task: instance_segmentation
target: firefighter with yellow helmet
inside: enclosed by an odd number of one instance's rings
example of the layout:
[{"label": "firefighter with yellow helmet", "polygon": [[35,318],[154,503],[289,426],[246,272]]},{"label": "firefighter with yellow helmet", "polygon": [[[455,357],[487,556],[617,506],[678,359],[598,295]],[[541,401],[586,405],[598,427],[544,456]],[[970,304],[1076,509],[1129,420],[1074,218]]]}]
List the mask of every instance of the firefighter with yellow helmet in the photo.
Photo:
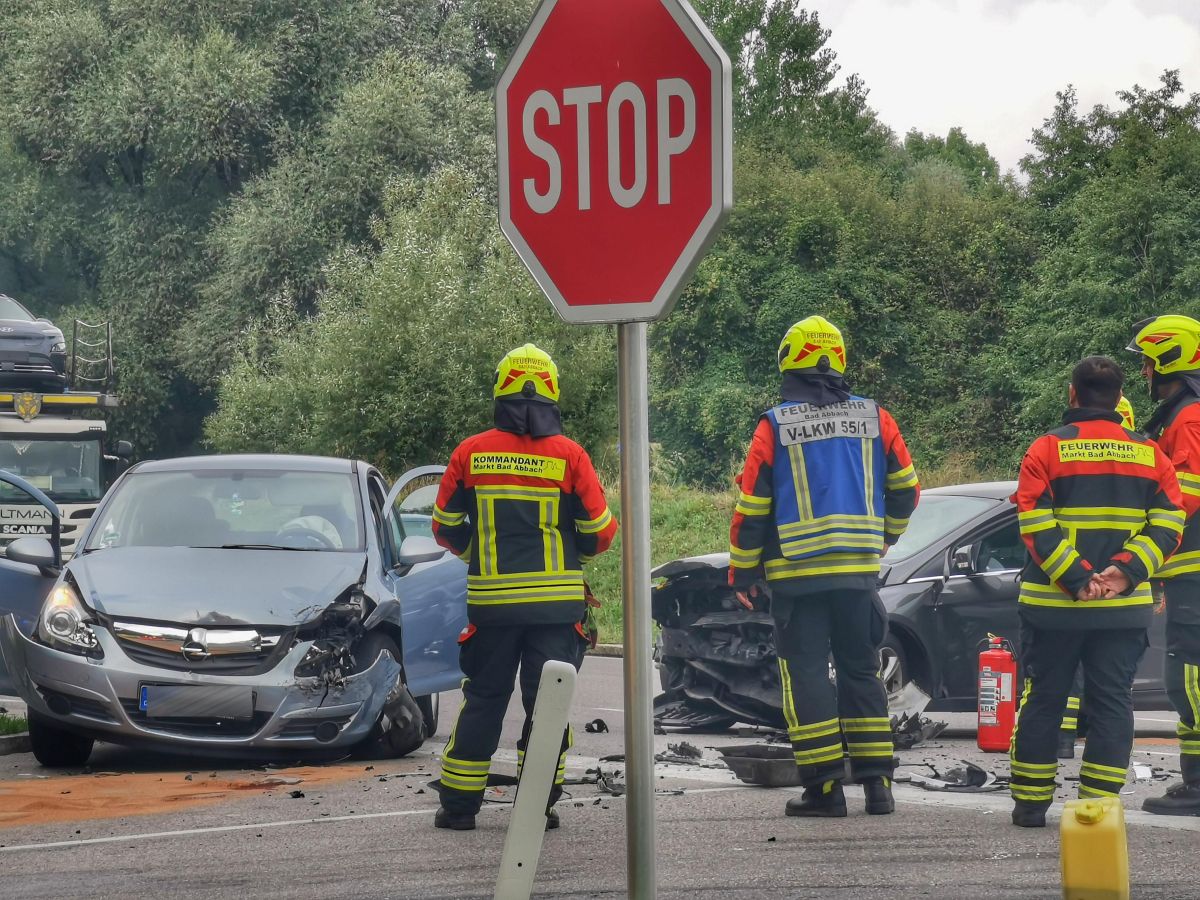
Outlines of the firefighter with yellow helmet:
[{"label": "firefighter with yellow helmet", "polygon": [[1146,426],[1146,433],[1157,442],[1175,466],[1187,518],[1181,545],[1160,572],[1166,594],[1166,657],[1164,678],[1169,699],[1179,716],[1178,735],[1180,740],[1182,783],[1169,788],[1164,796],[1146,799],[1143,810],[1164,815],[1200,815],[1200,516],[1196,515],[1200,505],[1200,321],[1185,315],[1161,315],[1139,322],[1128,349],[1142,355],[1142,372],[1149,382],[1151,397],[1159,403]]},{"label": "firefighter with yellow helmet", "polygon": [[[839,329],[816,314],[796,323],[785,335],[777,353],[784,401],[760,416],[740,479],[740,493],[731,525],[730,581],[744,605],[753,605],[760,578],[768,584],[782,688],[784,718],[805,791],[786,805],[787,816],[838,817],[848,815],[843,791],[844,753],[848,753],[852,778],[865,786],[867,813],[884,814],[894,811],[891,784],[894,752],[885,690],[879,676],[879,652],[888,622],[876,590],[881,555],[903,535],[920,493],[917,475],[895,420],[874,401],[853,395],[845,382],[846,347]],[[837,670],[836,692],[827,675],[831,649]]]},{"label": "firefighter with yellow helmet", "polygon": [[[468,624],[459,639],[464,701],[443,755],[440,783],[441,807],[435,817],[436,828],[473,830],[518,670],[526,721],[518,747],[518,762],[522,762],[543,663],[555,659],[580,667],[588,638],[582,624],[588,602],[582,566],[610,546],[618,527],[587,451],[561,433],[559,370],[549,355],[531,343],[507,353],[496,370],[494,385],[494,428],[465,439],[453,453],[441,483],[433,515],[435,539],[468,562],[467,590]],[[547,808],[547,828],[559,827],[553,805],[561,794],[570,728],[564,734],[557,775]]]}]

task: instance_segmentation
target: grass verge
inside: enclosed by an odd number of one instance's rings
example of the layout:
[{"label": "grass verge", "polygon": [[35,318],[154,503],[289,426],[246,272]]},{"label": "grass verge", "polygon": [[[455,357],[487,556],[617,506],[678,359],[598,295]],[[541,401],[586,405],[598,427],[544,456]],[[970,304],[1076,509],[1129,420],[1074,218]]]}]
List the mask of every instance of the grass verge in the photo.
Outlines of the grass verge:
[{"label": "grass verge", "polygon": [[[722,551],[727,549],[730,522],[735,498],[731,492],[712,492],[683,487],[652,485],[650,500],[652,565],[658,565],[682,557]],[[623,613],[621,582],[621,537],[619,533],[612,548],[589,565],[585,574],[595,594],[602,603],[596,617],[602,643],[622,643]],[[608,491],[610,507],[620,520],[619,491],[614,487]]]},{"label": "grass verge", "polygon": [[25,717],[4,715],[0,715],[0,736],[25,733],[28,729],[27,721]]}]

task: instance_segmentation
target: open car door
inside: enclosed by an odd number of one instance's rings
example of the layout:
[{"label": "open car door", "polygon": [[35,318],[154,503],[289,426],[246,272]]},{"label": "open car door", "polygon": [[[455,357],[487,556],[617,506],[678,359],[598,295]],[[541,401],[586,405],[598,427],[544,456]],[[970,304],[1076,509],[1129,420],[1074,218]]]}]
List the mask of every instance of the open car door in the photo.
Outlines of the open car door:
[{"label": "open car door", "polygon": [[458,636],[467,623],[466,598],[466,564],[436,544],[433,538],[432,512],[445,466],[434,465],[414,468],[399,478],[392,487],[385,504],[386,530],[391,548],[390,585],[401,606],[405,673],[409,689],[415,697],[458,688],[462,678],[458,663]]},{"label": "open car door", "polygon": [[[60,514],[56,505],[42,492],[17,476],[0,470],[0,493],[6,503],[39,505],[49,512],[52,519],[50,541],[38,536],[16,540],[0,553],[0,617],[13,615],[18,628],[28,633],[32,631],[37,616],[61,569]],[[32,562],[20,561],[23,549],[39,549],[39,544],[50,565],[40,566]],[[11,693],[13,685],[0,653],[0,693]]]}]

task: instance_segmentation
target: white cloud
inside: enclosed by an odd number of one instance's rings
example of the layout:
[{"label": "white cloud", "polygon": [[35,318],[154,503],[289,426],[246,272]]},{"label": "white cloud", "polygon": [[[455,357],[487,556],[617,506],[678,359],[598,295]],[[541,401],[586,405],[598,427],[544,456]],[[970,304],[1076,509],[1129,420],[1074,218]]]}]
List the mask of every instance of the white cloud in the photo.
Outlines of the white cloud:
[{"label": "white cloud", "polygon": [[1163,69],[1180,68],[1185,90],[1200,91],[1200,5],[1193,0],[942,0],[846,0],[835,5],[815,7],[824,26],[833,30],[829,44],[837,53],[843,75],[858,72],[870,90],[870,103],[882,120],[901,136],[911,128],[944,136],[952,126],[961,126],[972,140],[984,141],[1003,169],[1013,169],[1029,148],[1028,136],[1052,112],[1056,92],[1074,83],[1082,110],[1097,103],[1116,104],[1115,92],[1137,85],[1154,88]]}]

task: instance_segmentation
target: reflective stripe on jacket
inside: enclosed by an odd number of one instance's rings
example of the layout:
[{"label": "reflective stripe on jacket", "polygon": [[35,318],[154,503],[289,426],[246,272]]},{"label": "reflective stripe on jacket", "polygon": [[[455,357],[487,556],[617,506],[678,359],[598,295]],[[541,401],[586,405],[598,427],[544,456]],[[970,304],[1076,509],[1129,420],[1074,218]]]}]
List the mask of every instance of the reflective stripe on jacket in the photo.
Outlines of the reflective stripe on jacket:
[{"label": "reflective stripe on jacket", "polygon": [[[1160,570],[1178,545],[1185,522],[1178,482],[1168,459],[1155,443],[1122,427],[1117,412],[1072,408],[1064,418],[1064,426],[1036,440],[1027,452],[1021,467],[1016,498],[1020,531],[1031,557],[1023,572],[1019,598],[1024,617],[1039,628],[1127,628],[1148,626],[1153,603],[1148,579]],[[1127,575],[1132,586],[1127,594],[1109,599],[1079,601],[1075,599],[1091,578],[1113,564]]]},{"label": "reflective stripe on jacket", "polygon": [[879,558],[884,545],[895,543],[904,531],[919,496],[919,482],[895,419],[872,401],[854,397],[844,403],[815,408],[805,404],[783,404],[765,413],[759,421],[740,480],[740,492],[730,533],[730,583],[740,587],[764,575],[768,581],[806,578],[833,585],[873,586],[880,570]]},{"label": "reflective stripe on jacket", "polygon": [[443,478],[434,510],[434,535],[438,542],[468,561],[468,613],[473,624],[552,624],[579,622],[585,610],[582,565],[609,547],[618,527],[587,453],[578,444],[561,435],[537,438],[493,429],[466,439],[454,452]]}]

